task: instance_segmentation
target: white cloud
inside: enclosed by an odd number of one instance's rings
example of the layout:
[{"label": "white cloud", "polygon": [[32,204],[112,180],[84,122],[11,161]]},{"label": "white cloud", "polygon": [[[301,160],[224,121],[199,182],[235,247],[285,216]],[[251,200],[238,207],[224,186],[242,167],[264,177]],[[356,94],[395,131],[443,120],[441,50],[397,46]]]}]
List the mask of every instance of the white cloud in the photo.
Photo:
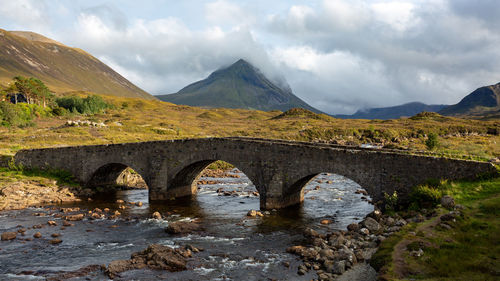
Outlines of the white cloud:
[{"label": "white cloud", "polygon": [[371,7],[374,13],[376,20],[383,22],[390,25],[396,30],[403,31],[407,29],[410,25],[414,25],[418,24],[418,19],[415,18],[413,14],[414,4],[407,2],[382,2],[372,4]]},{"label": "white cloud", "polygon": [[48,26],[49,22],[48,17],[42,13],[46,9],[44,1],[20,0],[0,0],[0,15],[4,20],[8,20],[14,23],[14,25],[19,26],[19,27],[23,26],[27,27],[32,30],[45,30],[44,28]]},{"label": "white cloud", "polygon": [[324,0],[323,6],[322,8],[324,9],[327,22],[331,23],[334,29],[339,29],[343,30],[354,31],[366,25],[370,20],[370,15],[367,4],[361,1],[354,1],[332,0]]},{"label": "white cloud", "polygon": [[254,20],[253,16],[246,11],[241,7],[233,2],[228,1],[224,0],[217,0],[217,1],[205,4],[205,16],[208,21],[213,24],[224,25],[234,25],[249,24],[253,22]]}]

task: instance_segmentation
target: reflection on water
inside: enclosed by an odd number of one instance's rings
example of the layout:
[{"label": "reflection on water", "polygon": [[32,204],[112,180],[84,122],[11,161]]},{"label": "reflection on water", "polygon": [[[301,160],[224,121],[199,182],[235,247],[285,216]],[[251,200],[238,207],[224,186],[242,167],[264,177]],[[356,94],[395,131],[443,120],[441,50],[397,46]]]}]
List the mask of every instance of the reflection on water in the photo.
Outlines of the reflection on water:
[{"label": "reflection on water", "polygon": [[[206,250],[195,255],[188,265],[192,270],[174,273],[145,270],[135,270],[122,274],[123,279],[143,279],[166,278],[170,280],[214,280],[227,278],[235,280],[260,280],[270,278],[281,280],[309,280],[314,277],[313,273],[299,277],[297,273],[298,258],[285,252],[287,247],[301,240],[301,231],[307,226],[322,231],[337,229],[345,229],[348,224],[360,219],[373,210],[373,206],[362,200],[361,195],[353,193],[360,188],[356,183],[338,175],[320,174],[306,188],[305,200],[302,206],[269,212],[262,218],[247,218],[246,213],[251,209],[259,209],[259,197],[253,194],[255,188],[244,174],[238,173],[241,178],[202,178],[202,180],[216,180],[220,184],[201,185],[195,199],[186,198],[159,205],[147,203],[147,190],[120,191],[112,195],[108,194],[92,201],[66,205],[89,209],[102,208],[118,209],[117,198],[130,202],[143,202],[141,207],[128,204],[129,208],[119,211],[123,214],[118,220],[85,220],[63,230],[57,227],[28,230],[25,237],[32,237],[34,232],[40,231],[44,238],[27,241],[0,242],[0,279],[24,279],[50,275],[55,272],[75,270],[90,264],[107,264],[112,260],[129,258],[131,253],[145,248],[152,243],[171,245],[193,244]],[[61,220],[57,218],[32,216],[37,212],[49,212],[44,209],[31,209],[5,212],[0,215],[0,232],[15,230],[18,225],[26,227],[55,220],[61,225]],[[171,236],[163,230],[172,220],[201,218],[205,231],[184,236]],[[57,246],[48,244],[50,233],[61,232],[63,243]],[[96,280],[106,278],[101,272],[95,272],[81,278]],[[160,220],[148,218],[155,210],[167,216]],[[235,191],[236,195],[224,196],[218,190]],[[321,226],[320,221],[326,218],[335,223]],[[290,268],[283,266],[284,260],[291,264]]]}]

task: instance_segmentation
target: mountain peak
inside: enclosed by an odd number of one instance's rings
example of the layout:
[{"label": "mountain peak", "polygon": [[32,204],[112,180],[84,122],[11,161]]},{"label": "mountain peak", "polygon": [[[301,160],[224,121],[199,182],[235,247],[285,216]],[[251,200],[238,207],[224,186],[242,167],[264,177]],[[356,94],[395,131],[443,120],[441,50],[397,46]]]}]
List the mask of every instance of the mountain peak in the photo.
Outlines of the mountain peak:
[{"label": "mountain peak", "polygon": [[243,59],[239,59],[239,60],[229,66],[225,68],[220,69],[220,71],[240,71],[253,72],[251,71],[259,72],[257,68],[256,68],[251,64],[245,60]]},{"label": "mountain peak", "polygon": [[240,59],[226,68],[222,68],[210,74],[208,78],[194,83],[185,87],[175,94],[158,96],[161,100],[174,103],[194,106],[213,107],[239,108],[265,110],[279,110],[284,111],[296,107],[307,109],[319,113],[321,113],[294,95],[291,90],[280,87],[267,78],[260,70],[252,65],[244,59]]},{"label": "mountain peak", "polygon": [[245,60],[241,58],[232,65],[251,65],[250,63]]},{"label": "mountain peak", "polygon": [[443,115],[449,115],[454,116],[463,115],[476,116],[492,114],[497,114],[500,110],[500,82],[495,85],[485,86],[477,89],[468,95],[463,98],[459,103],[450,106],[438,112]]}]

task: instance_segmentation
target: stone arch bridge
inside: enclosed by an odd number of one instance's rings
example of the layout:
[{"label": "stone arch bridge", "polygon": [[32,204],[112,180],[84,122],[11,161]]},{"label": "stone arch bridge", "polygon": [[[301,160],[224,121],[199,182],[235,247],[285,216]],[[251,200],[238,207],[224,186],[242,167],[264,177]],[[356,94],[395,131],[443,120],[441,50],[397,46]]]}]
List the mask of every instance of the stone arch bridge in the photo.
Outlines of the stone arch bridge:
[{"label": "stone arch bridge", "polygon": [[161,201],[195,194],[197,190],[196,181],[203,169],[216,160],[223,160],[236,166],[249,177],[260,194],[260,204],[262,209],[282,208],[303,202],[304,195],[303,188],[316,175],[323,172],[335,173],[350,178],[362,186],[375,201],[384,199],[384,192],[391,194],[396,190],[401,198],[407,196],[413,186],[424,183],[429,179],[448,179],[471,178],[481,174],[497,172],[492,163],[469,161],[406,154],[401,152],[302,142],[244,138],[206,138],[100,145],[22,150],[15,155],[15,162],[29,168],[52,169],[61,169],[71,172],[80,183],[89,186],[113,182],[126,167],[130,167],[140,174],[148,185],[150,201]]}]

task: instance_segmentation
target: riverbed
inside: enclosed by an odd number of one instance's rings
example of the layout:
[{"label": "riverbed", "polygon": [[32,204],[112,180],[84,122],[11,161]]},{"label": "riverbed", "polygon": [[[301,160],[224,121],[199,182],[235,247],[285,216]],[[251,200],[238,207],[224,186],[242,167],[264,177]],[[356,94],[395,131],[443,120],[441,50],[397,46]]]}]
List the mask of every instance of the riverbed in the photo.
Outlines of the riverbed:
[{"label": "riverbed", "polygon": [[[180,272],[167,272],[144,269],[125,272],[117,279],[154,280],[161,278],[171,280],[309,280],[317,277],[312,271],[302,276],[297,275],[297,268],[300,263],[298,257],[286,252],[286,248],[301,242],[303,230],[309,227],[321,232],[345,229],[348,224],[359,221],[374,209],[366,195],[354,193],[362,187],[349,179],[333,174],[320,174],[306,186],[305,202],[299,207],[269,211],[262,217],[246,217],[247,212],[252,209],[259,210],[259,199],[255,188],[245,175],[236,170],[232,170],[237,177],[200,179],[218,184],[199,185],[198,196],[173,201],[160,205],[148,204],[148,190],[127,190],[101,196],[89,201],[60,205],[44,206],[0,213],[0,232],[17,231],[21,226],[28,229],[24,234],[13,241],[0,241],[0,280],[43,280],[90,265],[106,265],[114,260],[130,258],[131,253],[139,251],[154,243],[175,247],[190,244],[205,251],[194,254],[188,263],[188,270]],[[101,219],[76,221],[75,225],[61,230],[62,219],[57,217],[60,207],[76,207],[87,210],[108,208],[122,213],[115,219]],[[171,222],[181,220],[188,221],[197,219],[201,221],[204,230],[182,236],[168,234],[163,230]],[[107,278],[103,271],[94,269],[70,280],[102,280]],[[60,233],[62,242],[56,246],[49,243],[51,233]],[[127,202],[142,202],[142,206],[127,204],[128,208],[119,210],[118,198]],[[46,225],[48,220],[55,220],[59,226],[30,229],[33,225],[41,224]],[[24,241],[18,238],[30,238],[37,231],[41,232],[42,238]],[[151,219],[151,214],[157,210],[163,215],[163,219]],[[236,191],[233,195],[225,196],[219,190]],[[320,224],[323,219],[331,220],[330,224]]]}]

